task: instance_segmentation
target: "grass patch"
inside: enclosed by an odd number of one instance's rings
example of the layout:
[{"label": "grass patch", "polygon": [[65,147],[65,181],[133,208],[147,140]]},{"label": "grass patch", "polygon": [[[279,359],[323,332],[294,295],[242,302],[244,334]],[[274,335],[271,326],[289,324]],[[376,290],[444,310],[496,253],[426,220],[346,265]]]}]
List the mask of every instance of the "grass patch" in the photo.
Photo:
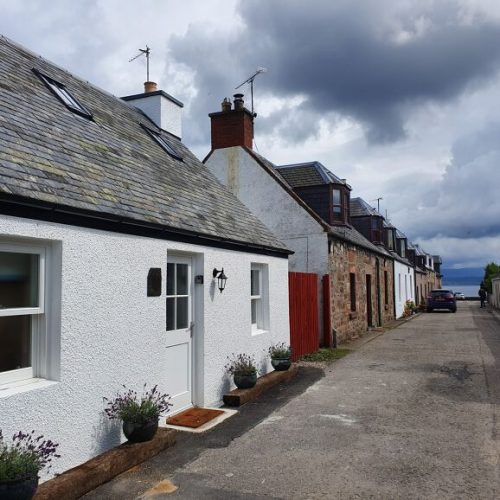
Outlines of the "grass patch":
[{"label": "grass patch", "polygon": [[320,348],[319,350],[313,353],[305,355],[301,359],[302,361],[311,362],[319,362],[317,361],[329,362],[334,361],[343,357],[350,353],[351,351],[350,349],[342,348]]}]

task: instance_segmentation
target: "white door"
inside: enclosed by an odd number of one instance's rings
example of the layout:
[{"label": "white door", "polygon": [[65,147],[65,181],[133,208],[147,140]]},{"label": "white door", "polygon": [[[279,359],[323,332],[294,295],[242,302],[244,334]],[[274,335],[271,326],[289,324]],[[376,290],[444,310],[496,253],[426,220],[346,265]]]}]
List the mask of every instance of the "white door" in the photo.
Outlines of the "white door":
[{"label": "white door", "polygon": [[190,258],[169,256],[167,264],[166,327],[166,368],[168,376],[167,385],[167,392],[171,397],[172,407],[170,412],[176,412],[182,409],[192,406],[192,334],[194,324],[192,318],[193,305],[192,300],[193,285],[192,280],[192,263]]}]

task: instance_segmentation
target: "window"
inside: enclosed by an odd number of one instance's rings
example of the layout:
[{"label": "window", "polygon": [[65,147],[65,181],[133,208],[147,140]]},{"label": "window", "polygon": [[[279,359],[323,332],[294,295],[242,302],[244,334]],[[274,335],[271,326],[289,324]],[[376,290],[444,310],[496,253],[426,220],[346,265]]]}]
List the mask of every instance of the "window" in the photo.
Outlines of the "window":
[{"label": "window", "polygon": [[166,330],[169,331],[183,329],[187,329],[191,320],[190,315],[190,297],[189,293],[190,277],[190,268],[188,263],[181,263],[173,262],[167,264],[167,282],[166,315],[167,319]]},{"label": "window", "polygon": [[63,84],[55,80],[35,69],[33,71],[45,84],[54,95],[71,111],[86,118],[92,119],[92,114],[74,98]]},{"label": "window", "polygon": [[350,273],[350,303],[351,311],[356,311],[356,280],[355,273]]},{"label": "window", "polygon": [[0,384],[32,378],[34,374],[33,366],[36,361],[37,354],[36,349],[39,343],[40,322],[44,314],[44,306],[45,296],[44,287],[45,265],[45,249],[15,245],[0,244]]},{"label": "window", "polygon": [[256,333],[268,328],[269,319],[268,316],[268,285],[267,266],[259,264],[251,264],[250,279],[251,320],[252,332]]},{"label": "window", "polygon": [[341,193],[340,189],[332,189],[332,206],[333,218],[336,219],[341,219],[342,210],[341,197]]},{"label": "window", "polygon": [[160,134],[152,130],[145,126],[143,127],[148,133],[162,148],[165,151],[171,156],[176,159],[182,161],[182,156],[168,143],[167,139]]}]

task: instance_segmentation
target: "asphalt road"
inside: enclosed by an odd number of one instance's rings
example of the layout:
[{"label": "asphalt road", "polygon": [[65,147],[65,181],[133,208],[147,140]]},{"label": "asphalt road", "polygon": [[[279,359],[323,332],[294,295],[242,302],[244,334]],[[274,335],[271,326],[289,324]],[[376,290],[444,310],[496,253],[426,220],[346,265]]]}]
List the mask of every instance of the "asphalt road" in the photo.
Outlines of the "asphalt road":
[{"label": "asphalt road", "polygon": [[364,345],[352,354],[322,370],[305,368],[298,379],[285,387],[277,388],[255,403],[245,405],[239,415],[231,418],[212,431],[200,436],[182,434],[176,446],[85,496],[92,499],[137,498],[161,480],[168,480],[178,489],[171,494],[146,495],[147,498],[218,499],[253,499],[268,498],[291,499],[352,499],[356,498],[385,499],[496,499],[500,498],[499,447],[500,413],[500,318],[487,309],[480,309],[478,302],[463,302],[456,314],[445,312],[420,315]]}]

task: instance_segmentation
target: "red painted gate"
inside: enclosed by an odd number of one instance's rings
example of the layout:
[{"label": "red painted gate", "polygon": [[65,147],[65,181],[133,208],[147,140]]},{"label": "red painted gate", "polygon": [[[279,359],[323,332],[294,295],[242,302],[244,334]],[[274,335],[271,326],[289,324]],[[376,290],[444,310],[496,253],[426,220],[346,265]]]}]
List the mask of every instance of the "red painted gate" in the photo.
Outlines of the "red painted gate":
[{"label": "red painted gate", "polygon": [[319,347],[318,297],[318,275],[310,273],[303,273],[289,272],[289,279],[290,340],[292,349],[292,358],[294,361],[306,354],[317,351]]}]

